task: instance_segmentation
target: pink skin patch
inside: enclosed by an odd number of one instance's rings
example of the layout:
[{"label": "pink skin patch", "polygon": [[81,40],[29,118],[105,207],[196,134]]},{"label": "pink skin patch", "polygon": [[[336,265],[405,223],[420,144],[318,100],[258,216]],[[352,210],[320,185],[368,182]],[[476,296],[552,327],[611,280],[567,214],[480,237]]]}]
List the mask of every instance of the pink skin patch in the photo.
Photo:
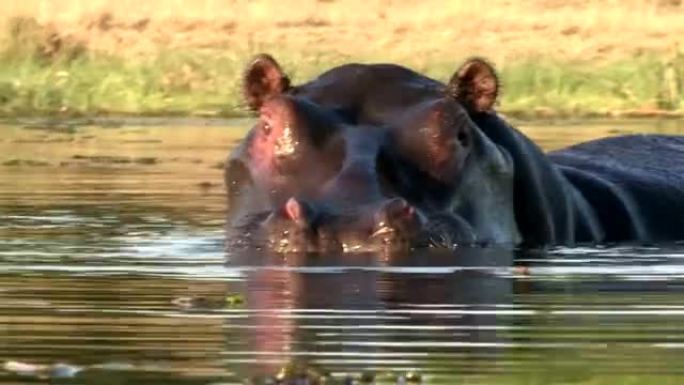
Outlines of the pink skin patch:
[{"label": "pink skin patch", "polygon": [[313,129],[331,130],[337,127],[312,126],[318,124],[335,124],[308,119],[307,111],[302,111],[296,101],[287,97],[276,97],[267,100],[260,109],[259,120],[252,130],[251,137],[247,150],[250,158],[249,165],[253,180],[263,189],[269,191],[270,195],[280,204],[282,200],[290,196],[303,197],[310,197],[320,194],[322,186],[339,171],[344,157],[344,142],[339,138],[329,138],[325,144],[316,145],[310,135]]},{"label": "pink skin patch", "polygon": [[261,107],[259,120],[254,128],[256,131],[249,149],[251,163],[255,177],[265,183],[278,179],[279,173],[277,168],[279,160],[295,155],[298,151],[299,141],[295,138],[292,127],[295,121],[291,103],[284,99],[276,98],[268,101]]},{"label": "pink skin patch", "polygon": [[299,202],[294,198],[289,198],[285,205],[284,209],[284,213],[287,218],[293,221],[297,222],[303,219],[303,211],[301,206]]}]

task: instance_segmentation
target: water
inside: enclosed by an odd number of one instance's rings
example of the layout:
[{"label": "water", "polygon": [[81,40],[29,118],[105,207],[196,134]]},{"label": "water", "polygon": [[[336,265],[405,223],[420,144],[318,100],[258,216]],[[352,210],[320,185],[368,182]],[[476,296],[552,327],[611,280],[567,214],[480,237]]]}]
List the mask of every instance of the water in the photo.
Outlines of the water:
[{"label": "water", "polygon": [[[370,255],[341,258],[282,259],[276,256],[226,255],[223,244],[224,195],[220,164],[243,131],[247,122],[180,122],[151,125],[144,121],[124,125],[44,127],[36,123],[0,127],[0,383],[135,384],[240,384],[251,378],[255,384],[283,370],[308,370],[311,377],[327,374],[334,380],[374,376],[377,384],[413,380],[428,384],[543,384],[682,383],[684,377],[684,247],[653,248],[631,247],[561,249],[522,252],[494,249],[463,249],[451,254],[422,251],[390,261]],[[522,126],[532,138],[549,150],[590,138],[633,132],[684,133],[682,122],[580,122],[573,124],[534,123]]]}]

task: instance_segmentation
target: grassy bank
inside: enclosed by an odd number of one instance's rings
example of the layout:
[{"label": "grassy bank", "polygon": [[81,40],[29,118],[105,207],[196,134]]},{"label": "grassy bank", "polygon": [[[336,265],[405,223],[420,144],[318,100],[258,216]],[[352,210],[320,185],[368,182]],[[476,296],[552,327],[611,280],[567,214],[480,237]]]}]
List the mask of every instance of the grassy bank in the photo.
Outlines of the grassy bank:
[{"label": "grassy bank", "polygon": [[[61,60],[47,64],[35,59],[7,60],[0,62],[0,114],[6,116],[49,115],[79,116],[97,114],[136,115],[182,115],[237,116],[247,112],[242,107],[239,89],[241,71],[250,54],[226,55],[188,50],[183,52],[163,52],[155,57],[132,60],[114,56],[88,55],[72,60]],[[572,64],[544,60],[515,63],[499,68],[504,86],[499,110],[518,115],[552,116],[559,115],[642,115],[675,113],[684,111],[684,98],[669,90],[681,83],[681,79],[668,77],[669,66],[656,57],[648,56],[598,65],[590,63]],[[308,57],[280,56],[296,81],[305,81],[334,64],[344,62],[342,58],[318,56]],[[446,81],[456,63],[438,63],[423,70],[430,75]],[[684,74],[684,67],[680,64],[676,68]]]},{"label": "grassy bank", "polygon": [[[675,1],[649,0],[626,0],[621,2],[578,0],[563,2],[548,0],[517,2],[494,0],[484,6],[458,2],[444,3],[430,0],[422,8],[409,1],[400,2],[387,0],[312,1],[298,0],[284,9],[274,0],[249,1],[170,0],[102,2],[29,0],[0,4],[0,34],[0,116],[51,115],[189,115],[234,116],[246,114],[241,105],[239,86],[243,66],[254,53],[270,52],[280,60],[296,82],[304,82],[331,66],[352,61],[367,62],[387,61],[403,64],[445,81],[463,58],[474,55],[488,57],[498,67],[504,86],[499,110],[518,115],[548,116],[567,115],[677,115],[684,112],[684,56],[678,44],[684,33],[684,6]],[[438,14],[427,10],[442,7]]]}]

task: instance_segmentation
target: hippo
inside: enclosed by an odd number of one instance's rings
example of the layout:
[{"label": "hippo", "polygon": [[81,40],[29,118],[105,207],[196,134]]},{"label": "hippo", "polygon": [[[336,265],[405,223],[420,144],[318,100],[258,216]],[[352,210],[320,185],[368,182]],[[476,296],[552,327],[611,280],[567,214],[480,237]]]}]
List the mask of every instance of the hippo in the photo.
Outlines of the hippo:
[{"label": "hippo", "polygon": [[[415,104],[412,109],[404,109],[405,115],[387,114],[387,122],[383,123],[381,118],[367,119],[355,111],[355,107],[332,101],[311,92],[305,92],[305,87],[293,87],[274,59],[267,55],[259,55],[246,69],[244,92],[248,106],[257,112],[272,100],[287,95],[323,105],[349,125],[363,127],[360,135],[365,140],[377,136],[376,131],[384,132],[374,164],[385,195],[401,197],[432,220],[428,222],[428,227],[434,231],[430,239],[440,245],[474,243],[516,245],[520,240],[512,208],[513,178],[512,161],[507,153],[502,151],[472,123],[463,109],[459,105],[438,99],[412,100]],[[421,92],[430,89],[422,86],[418,88]],[[399,74],[408,71],[400,68]],[[397,79],[387,78],[393,83]],[[351,96],[350,103],[356,100]]]},{"label": "hippo", "polygon": [[[473,242],[475,238],[467,222],[447,213],[424,213],[388,188],[388,183],[378,172],[377,162],[381,149],[387,146],[391,132],[387,127],[347,124],[336,113],[318,106],[310,100],[287,94],[272,95],[263,101],[254,97],[245,99],[258,101],[259,119],[244,139],[230,155],[226,163],[225,174],[229,208],[228,222],[229,238],[267,246],[269,250],[284,253],[381,251],[393,254],[418,245]],[[241,246],[233,242],[230,247]]]},{"label": "hippo", "polygon": [[377,158],[378,173],[386,182],[387,188],[417,208],[429,213],[444,213],[466,221],[479,243],[533,246],[591,244],[622,242],[650,243],[684,240],[684,140],[679,136],[645,135],[609,138],[577,145],[546,154],[532,141],[511,125],[494,109],[500,89],[498,77],[493,67],[483,58],[471,58],[458,68],[446,84],[396,64],[347,64],[330,69],[314,79],[301,85],[294,85],[273,57],[263,54],[255,58],[246,69],[244,93],[249,107],[256,110],[266,101],[280,95],[292,95],[323,107],[348,124],[388,127],[389,136]]}]

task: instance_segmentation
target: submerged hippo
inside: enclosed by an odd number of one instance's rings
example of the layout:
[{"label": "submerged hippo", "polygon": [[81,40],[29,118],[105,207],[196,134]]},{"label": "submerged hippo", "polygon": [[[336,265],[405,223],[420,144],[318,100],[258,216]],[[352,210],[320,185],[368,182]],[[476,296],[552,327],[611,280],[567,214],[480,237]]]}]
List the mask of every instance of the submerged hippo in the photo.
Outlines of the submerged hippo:
[{"label": "submerged hippo", "polygon": [[389,64],[350,64],[337,67],[302,85],[293,85],[276,61],[268,55],[260,55],[247,67],[244,92],[249,106],[257,110],[274,98],[289,95],[321,106],[346,124],[388,127],[388,140],[383,142],[377,161],[378,174],[386,181],[386,188],[423,212],[450,215],[466,221],[478,242],[490,244],[510,244],[541,245],[618,242],[664,242],[684,239],[684,137],[647,135],[604,139],[545,154],[539,147],[500,117],[493,109],[499,90],[497,75],[492,67],[483,59],[471,59],[458,69],[446,85],[401,66]]},{"label": "submerged hippo", "polygon": [[267,246],[270,250],[284,253],[301,252],[326,252],[403,251],[418,245],[474,242],[475,236],[467,222],[447,212],[423,212],[394,191],[384,176],[379,174],[378,161],[384,148],[390,143],[391,131],[388,127],[349,124],[333,112],[307,99],[287,94],[276,94],[262,100],[258,103],[259,119],[241,143],[231,154],[226,164],[225,177],[228,195],[229,214],[228,221],[229,237]]}]

